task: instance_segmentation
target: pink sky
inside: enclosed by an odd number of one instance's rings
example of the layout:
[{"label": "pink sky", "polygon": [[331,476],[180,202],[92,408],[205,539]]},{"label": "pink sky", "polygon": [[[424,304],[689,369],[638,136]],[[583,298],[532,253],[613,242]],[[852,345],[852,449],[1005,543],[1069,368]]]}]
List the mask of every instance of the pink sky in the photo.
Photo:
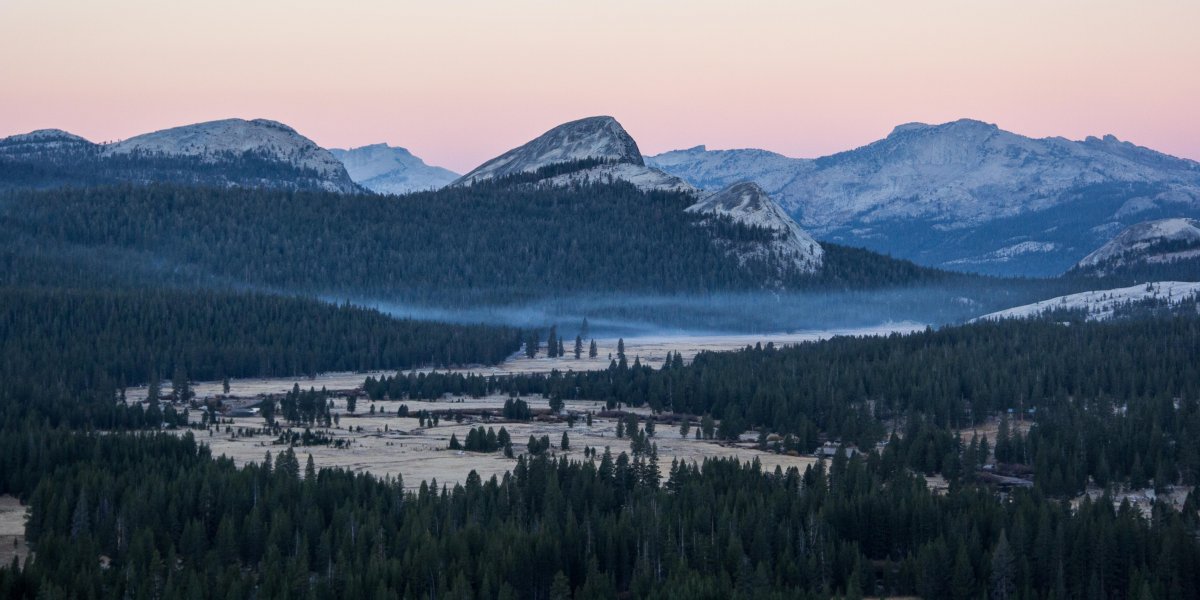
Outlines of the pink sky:
[{"label": "pink sky", "polygon": [[1200,3],[1194,0],[1090,1],[622,0],[449,0],[429,1],[208,0],[201,2],[145,0],[0,0],[0,136],[55,126],[101,142],[200,120],[267,117],[287,123],[325,147],[346,147],[381,142],[404,146],[431,163],[463,171],[568,119],[610,113],[622,122],[647,154],[700,144],[713,148],[760,147],[795,156],[817,156],[869,143],[903,122],[977,118],[1026,135],[1080,138],[1107,133],[1172,154],[1200,160]]}]

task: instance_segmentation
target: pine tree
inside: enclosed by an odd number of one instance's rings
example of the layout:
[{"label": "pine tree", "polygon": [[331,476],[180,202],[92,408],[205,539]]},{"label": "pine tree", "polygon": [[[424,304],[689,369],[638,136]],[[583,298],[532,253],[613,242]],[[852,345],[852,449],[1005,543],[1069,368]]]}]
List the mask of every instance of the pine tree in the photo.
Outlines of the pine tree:
[{"label": "pine tree", "polygon": [[190,385],[186,371],[180,363],[175,369],[172,381],[172,394],[174,401],[181,403],[186,403],[191,399],[192,395],[190,389]]},{"label": "pine tree", "polygon": [[554,575],[550,589],[550,600],[571,600],[571,590],[570,583],[565,574],[560,570]]},{"label": "pine tree", "polygon": [[1014,569],[1015,559],[1007,539],[1006,532],[1002,530],[998,541],[992,554],[991,564],[992,568],[991,577],[991,599],[996,600],[1008,600],[1014,591]]},{"label": "pine tree", "polygon": [[589,347],[589,358],[596,358],[598,355],[598,348],[595,339],[591,339]]},{"label": "pine tree", "polygon": [[536,331],[530,331],[526,337],[525,344],[525,353],[526,357],[531,359],[536,357],[539,343]]},{"label": "pine tree", "polygon": [[951,581],[951,592],[955,600],[971,600],[973,597],[973,584],[975,580],[975,576],[969,559],[965,545],[960,545],[955,562],[952,568]]},{"label": "pine tree", "polygon": [[575,339],[574,348],[574,357],[577,361],[581,358],[582,352],[582,337],[577,335]]},{"label": "pine tree", "polygon": [[563,452],[569,450],[570,446],[568,434],[565,430],[561,437],[560,448]]},{"label": "pine tree", "polygon": [[557,336],[557,331],[556,326],[552,325],[549,330],[547,341],[547,353],[548,357],[553,358],[557,357],[558,355],[559,342]]}]

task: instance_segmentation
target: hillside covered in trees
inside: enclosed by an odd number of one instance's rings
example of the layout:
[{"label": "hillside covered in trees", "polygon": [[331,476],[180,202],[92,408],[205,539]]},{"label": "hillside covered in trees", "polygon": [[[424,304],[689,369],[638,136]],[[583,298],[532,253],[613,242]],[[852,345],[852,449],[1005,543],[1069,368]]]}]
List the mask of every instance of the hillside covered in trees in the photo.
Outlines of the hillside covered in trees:
[{"label": "hillside covered in trees", "polygon": [[863,251],[833,248],[827,269],[815,277],[780,270],[780,265],[766,262],[737,263],[713,239],[735,244],[756,243],[770,232],[720,219],[706,219],[683,211],[693,200],[683,193],[643,192],[621,183],[549,188],[504,181],[385,199],[379,197],[258,190],[163,187],[111,187],[8,194],[0,210],[4,230],[45,253],[87,249],[123,252],[128,261],[113,261],[112,269],[139,268],[138,257],[171,270],[188,270],[207,282],[235,282],[310,293],[353,294],[400,300],[433,300],[459,304],[585,291],[696,293],[762,289],[781,279],[787,289],[863,288],[944,281],[961,276],[937,272]]},{"label": "hillside covered in trees", "polygon": [[335,370],[391,369],[500,362],[520,347],[520,332],[503,327],[455,325],[395,319],[371,310],[304,299],[250,293],[186,292],[171,290],[106,291],[94,289],[8,288],[0,289],[0,398],[71,421],[107,427],[141,423],[140,407],[127,407],[115,401],[124,388],[158,379],[217,380],[225,377],[300,376]]}]

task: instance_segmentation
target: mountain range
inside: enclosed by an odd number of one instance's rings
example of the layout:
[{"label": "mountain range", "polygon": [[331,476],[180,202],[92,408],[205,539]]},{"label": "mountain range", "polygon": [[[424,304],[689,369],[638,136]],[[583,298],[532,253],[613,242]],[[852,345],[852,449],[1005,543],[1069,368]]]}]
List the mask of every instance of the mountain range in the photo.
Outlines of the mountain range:
[{"label": "mountain range", "polygon": [[353,181],[340,161],[329,152],[286,125],[270,120],[226,119],[172,128],[141,135],[111,144],[96,144],[76,135],[56,129],[41,130],[0,139],[0,188],[42,188],[66,185],[90,185],[112,183],[172,183],[223,187],[240,186],[353,193],[363,191]]},{"label": "mountain range", "polygon": [[379,143],[350,149],[330,149],[331,153],[344,165],[351,179],[362,187],[380,194],[400,194],[438,189],[447,185],[459,178],[459,174],[445,168],[429,165],[403,147],[394,147],[384,143]]},{"label": "mountain range", "polygon": [[1200,163],[1167,155],[1108,136],[1077,141],[1056,137],[1034,140],[979,121],[966,119],[938,125],[914,123],[897,127],[885,139],[845,152],[814,159],[792,158],[762,150],[708,150],[703,146],[646,157],[646,164],[680,177],[697,187],[711,189],[746,180],[757,182],[818,239],[861,246],[931,266],[1004,275],[1054,275],[1064,271],[1127,226],[1161,217],[1200,216]]},{"label": "mountain range", "polygon": [[[771,252],[796,259],[798,264],[820,264],[820,252],[796,254],[798,248],[819,247],[816,240],[864,248],[937,268],[1001,275],[1048,276],[1075,269],[1078,263],[1126,229],[1145,222],[1200,217],[1200,163],[1164,154],[1107,136],[1076,141],[1056,137],[1035,140],[970,118],[937,125],[912,123],[896,127],[886,138],[856,149],[814,159],[793,158],[759,149],[709,150],[702,146],[644,157],[632,136],[611,116],[599,116],[564,123],[462,175],[426,163],[406,149],[382,144],[328,151],[284,124],[264,119],[228,119],[166,129],[103,145],[60,130],[46,129],[0,139],[0,189],[81,186],[121,182],[254,187],[358,193],[404,194],[544,172],[544,183],[555,186],[624,181],[642,190],[690,193],[698,206],[723,207],[735,221],[767,222],[778,238]],[[751,181],[757,189],[740,188],[759,200],[744,205],[729,201],[731,187]],[[725,192],[725,200],[703,203]]]}]

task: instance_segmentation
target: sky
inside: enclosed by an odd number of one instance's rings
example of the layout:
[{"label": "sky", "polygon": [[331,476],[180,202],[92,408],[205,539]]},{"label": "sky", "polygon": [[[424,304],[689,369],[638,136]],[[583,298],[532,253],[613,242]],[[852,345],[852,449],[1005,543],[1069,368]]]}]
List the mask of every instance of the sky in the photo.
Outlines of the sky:
[{"label": "sky", "polygon": [[567,120],[601,114],[616,116],[647,154],[704,144],[711,148],[760,147],[792,156],[813,157],[860,146],[887,135],[896,124],[976,118],[1031,137],[1107,135],[1200,161],[1200,2],[1193,0],[943,0],[596,0],[321,0],[0,0],[0,137],[53,126],[102,142],[183,124],[230,117],[269,118],[286,123],[324,147],[349,147],[381,142],[406,147],[429,162],[462,172]]}]

